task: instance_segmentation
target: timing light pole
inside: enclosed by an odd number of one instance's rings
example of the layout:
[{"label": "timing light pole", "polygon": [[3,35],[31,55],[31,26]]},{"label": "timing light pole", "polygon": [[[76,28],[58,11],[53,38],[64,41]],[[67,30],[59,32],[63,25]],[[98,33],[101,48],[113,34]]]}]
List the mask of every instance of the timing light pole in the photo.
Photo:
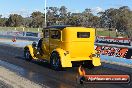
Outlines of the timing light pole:
[{"label": "timing light pole", "polygon": [[47,5],[47,0],[45,0],[45,27],[47,27],[47,13],[46,15],[47,11],[46,9]]}]

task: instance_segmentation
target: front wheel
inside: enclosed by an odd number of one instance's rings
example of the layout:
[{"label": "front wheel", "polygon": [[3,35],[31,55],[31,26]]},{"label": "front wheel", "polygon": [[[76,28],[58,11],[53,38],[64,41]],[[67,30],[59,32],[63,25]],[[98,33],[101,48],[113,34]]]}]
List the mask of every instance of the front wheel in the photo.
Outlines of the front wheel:
[{"label": "front wheel", "polygon": [[27,61],[31,61],[32,59],[29,49],[25,49],[24,52],[24,57]]},{"label": "front wheel", "polygon": [[50,61],[50,62],[52,69],[57,70],[61,70],[62,68],[61,62],[60,61],[60,57],[57,51],[56,53],[55,51],[51,54]]}]

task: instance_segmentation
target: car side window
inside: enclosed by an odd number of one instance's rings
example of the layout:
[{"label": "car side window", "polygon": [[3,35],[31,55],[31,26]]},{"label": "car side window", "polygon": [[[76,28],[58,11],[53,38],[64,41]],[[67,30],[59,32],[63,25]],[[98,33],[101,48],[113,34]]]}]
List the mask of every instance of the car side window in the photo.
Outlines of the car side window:
[{"label": "car side window", "polygon": [[61,38],[61,34],[59,30],[51,30],[51,38],[54,39],[60,39]]},{"label": "car side window", "polygon": [[49,38],[49,30],[44,30],[44,38]]}]

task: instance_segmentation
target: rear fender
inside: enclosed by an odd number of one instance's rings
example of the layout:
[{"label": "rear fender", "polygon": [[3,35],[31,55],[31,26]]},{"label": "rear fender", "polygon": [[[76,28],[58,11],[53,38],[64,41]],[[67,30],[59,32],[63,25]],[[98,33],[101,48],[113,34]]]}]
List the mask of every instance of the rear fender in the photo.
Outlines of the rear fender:
[{"label": "rear fender", "polygon": [[62,67],[72,67],[72,64],[70,60],[70,54],[69,54],[64,50],[60,48],[58,48],[53,51],[57,51],[59,54]]},{"label": "rear fender", "polygon": [[[94,66],[100,66],[101,64],[101,58],[99,57],[92,57],[92,62]],[[93,54],[98,54],[99,53],[96,49],[95,51],[94,49]]]}]

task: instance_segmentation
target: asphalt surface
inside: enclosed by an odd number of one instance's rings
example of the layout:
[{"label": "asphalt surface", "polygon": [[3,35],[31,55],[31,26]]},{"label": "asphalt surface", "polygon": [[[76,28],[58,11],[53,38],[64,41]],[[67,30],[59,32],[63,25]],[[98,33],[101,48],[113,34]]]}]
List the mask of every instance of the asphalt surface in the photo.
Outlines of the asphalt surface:
[{"label": "asphalt surface", "polygon": [[14,88],[12,86],[7,84],[4,82],[0,80],[0,88]]},{"label": "asphalt surface", "polygon": [[[26,78],[34,82],[43,86],[44,87],[45,85],[50,87],[53,88],[132,88],[132,81],[129,82],[131,83],[125,84],[93,84],[83,84],[85,85],[78,84],[76,83],[77,69],[78,68],[69,68],[64,71],[55,71],[50,68],[50,65],[44,62],[40,62],[36,61],[27,62],[23,57],[23,50],[22,48],[18,48],[10,46],[11,45],[6,45],[0,44],[0,60],[5,61],[7,62],[15,65],[19,67],[17,68],[15,68],[11,66],[7,66],[5,67],[13,71],[14,71],[21,76]],[[91,70],[87,69],[86,68],[86,73],[89,74],[129,74],[131,77],[132,80],[132,68],[127,68],[119,66],[113,65],[112,66],[114,67],[111,67],[111,65],[103,63],[102,62],[102,66],[98,67],[95,68]],[[115,69],[112,68],[115,67]]]}]

